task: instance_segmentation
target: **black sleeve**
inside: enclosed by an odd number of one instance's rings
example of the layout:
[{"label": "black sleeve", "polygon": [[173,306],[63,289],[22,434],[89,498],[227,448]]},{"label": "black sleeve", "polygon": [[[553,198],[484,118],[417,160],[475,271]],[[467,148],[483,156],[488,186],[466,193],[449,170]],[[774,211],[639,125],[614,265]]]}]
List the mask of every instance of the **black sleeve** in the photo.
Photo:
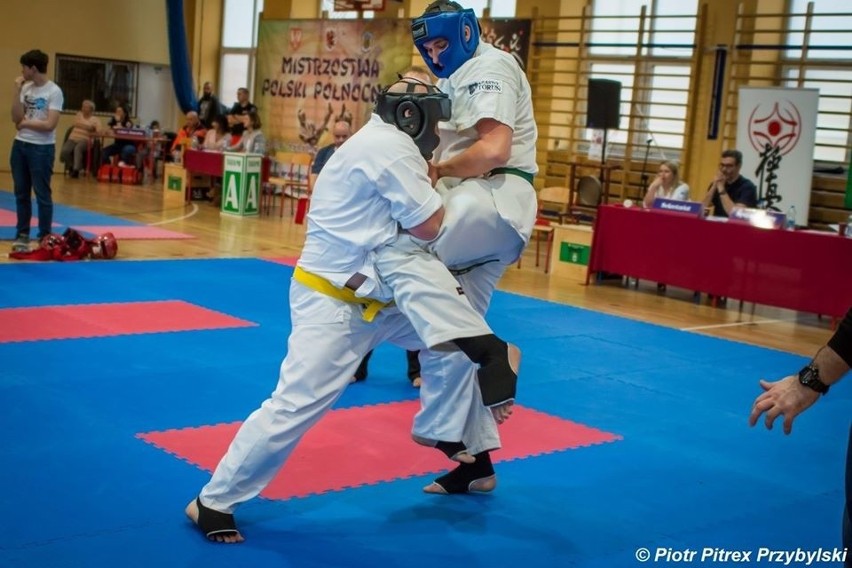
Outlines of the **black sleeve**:
[{"label": "black sleeve", "polygon": [[852,367],[852,307],[840,323],[836,331],[828,343],[828,346],[842,358],[851,369]]}]

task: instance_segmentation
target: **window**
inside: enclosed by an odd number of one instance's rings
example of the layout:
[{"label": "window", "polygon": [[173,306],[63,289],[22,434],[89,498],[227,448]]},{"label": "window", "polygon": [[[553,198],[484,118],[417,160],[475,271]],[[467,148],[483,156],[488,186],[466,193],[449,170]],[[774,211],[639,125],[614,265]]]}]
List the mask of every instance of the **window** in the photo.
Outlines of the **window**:
[{"label": "window", "polygon": [[[622,82],[621,116],[621,130],[607,134],[613,146],[607,152],[618,156],[622,145],[626,145],[628,128],[634,132],[633,144],[644,148],[650,139],[654,155],[664,159],[679,157],[684,141],[687,102],[689,98],[691,57],[693,53],[698,2],[694,0],[595,0],[593,7],[590,40],[590,78],[605,78]],[[638,64],[624,62],[625,57],[634,58],[641,43]],[[643,35],[639,34],[643,5],[646,10]],[[592,133],[587,130],[587,139],[591,139]]]},{"label": "window", "polygon": [[[852,15],[849,15],[849,0],[792,0],[791,7],[791,12],[799,15],[790,17],[788,21],[788,32],[786,42],[788,46],[802,46],[805,42],[805,34],[807,7],[810,2],[814,4],[809,36],[807,58],[811,60],[822,59],[852,59],[852,51],[849,46],[852,42]],[[791,49],[787,51],[786,57],[793,59],[802,57],[802,49]],[[846,49],[831,49],[842,47]]]},{"label": "window", "polygon": [[102,59],[57,54],[55,80],[62,88],[64,96],[64,111],[75,112],[81,110],[82,100],[93,100],[98,113],[110,114],[118,104],[126,106],[131,116],[135,114],[139,63],[133,62]]},{"label": "window", "polygon": [[[804,80],[801,85],[802,88],[819,88],[819,97],[814,156],[815,161],[848,163],[847,148],[850,143],[850,129],[852,129],[852,98],[850,98],[850,84],[852,84],[852,70],[812,70],[805,70]],[[794,69],[786,71],[787,79],[785,86],[792,87],[799,87],[798,74]]]},{"label": "window", "polygon": [[807,41],[807,51],[797,48],[785,50],[784,86],[819,89],[819,98],[814,157],[816,161],[835,163],[849,163],[852,126],[852,70],[849,65],[852,58],[852,19],[847,0],[813,0],[813,12],[809,22],[807,16],[808,1],[802,0],[791,0],[791,15],[788,19],[786,41],[787,46],[803,46],[806,42],[805,28],[810,30]]},{"label": "window", "polygon": [[236,101],[236,90],[241,87],[252,89],[254,74],[259,16],[263,9],[264,0],[225,0],[222,39],[222,56],[218,91],[221,103],[230,108]]}]

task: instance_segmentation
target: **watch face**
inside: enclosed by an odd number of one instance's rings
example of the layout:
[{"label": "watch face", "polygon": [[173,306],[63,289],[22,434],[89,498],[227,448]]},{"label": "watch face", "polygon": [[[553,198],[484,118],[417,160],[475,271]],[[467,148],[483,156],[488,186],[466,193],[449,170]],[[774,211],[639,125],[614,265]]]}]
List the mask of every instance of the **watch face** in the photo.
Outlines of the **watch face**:
[{"label": "watch face", "polygon": [[823,383],[819,378],[818,374],[818,370],[810,365],[808,365],[799,372],[799,380],[801,384],[817,392],[824,394],[828,390],[828,386]]}]

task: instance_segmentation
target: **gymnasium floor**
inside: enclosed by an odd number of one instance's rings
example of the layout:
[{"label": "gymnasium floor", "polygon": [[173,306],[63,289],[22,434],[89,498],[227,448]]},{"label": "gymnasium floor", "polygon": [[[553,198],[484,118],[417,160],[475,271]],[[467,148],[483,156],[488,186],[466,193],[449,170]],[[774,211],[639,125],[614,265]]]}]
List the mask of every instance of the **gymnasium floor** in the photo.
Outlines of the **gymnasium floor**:
[{"label": "gymnasium floor", "polygon": [[[495,330],[524,349],[518,412],[503,428],[505,448],[495,454],[500,487],[491,495],[443,497],[423,494],[420,489],[449,463],[407,441],[407,425],[416,407],[416,392],[406,380],[404,352],[388,345],[376,350],[367,382],[351,385],[332,412],[313,430],[265,495],[242,507],[237,516],[247,541],[239,546],[210,545],[184,517],[183,508],[206,480],[234,429],[273,389],[290,325],[285,293],[292,270],[286,263],[247,258],[0,264],[0,426],[3,430],[0,509],[4,519],[0,567],[435,566],[609,567],[674,564],[680,551],[697,551],[690,564],[728,565],[722,550],[750,551],[754,564],[760,551],[832,551],[839,546],[844,457],[852,386],[842,383],[797,421],[792,437],[746,425],[758,378],[779,378],[806,362],[802,355],[716,338],[506,292],[497,292],[488,318]],[[652,559],[640,563],[645,548]]]}]

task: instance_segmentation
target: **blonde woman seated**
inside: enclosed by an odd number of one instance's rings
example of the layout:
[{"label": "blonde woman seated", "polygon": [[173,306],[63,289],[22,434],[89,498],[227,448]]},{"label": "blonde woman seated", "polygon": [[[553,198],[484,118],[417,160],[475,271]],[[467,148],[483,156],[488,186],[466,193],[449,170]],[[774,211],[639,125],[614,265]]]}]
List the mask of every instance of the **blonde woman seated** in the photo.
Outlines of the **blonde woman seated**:
[{"label": "blonde woman seated", "polygon": [[266,154],[266,141],[261,131],[261,122],[256,111],[252,110],[246,115],[238,118],[245,124],[245,131],[240,139],[237,143],[227,147],[227,151],[234,152],[243,152],[257,154]]},{"label": "blonde woman seated", "polygon": [[91,100],[83,100],[81,110],[76,114],[72,129],[62,147],[60,155],[60,161],[66,164],[66,168],[70,170],[71,178],[77,178],[84,168],[84,164],[90,141],[90,136],[97,133],[102,129],[100,120],[94,116],[95,106]]},{"label": "blonde woman seated", "polygon": [[202,147],[206,151],[210,151],[223,152],[228,147],[230,140],[230,133],[226,116],[217,115],[212,120],[210,129],[206,133]]},{"label": "blonde woman seated", "polygon": [[679,166],[677,162],[671,161],[663,161],[659,167],[658,174],[648,188],[643,203],[645,208],[650,208],[657,197],[681,201],[685,201],[689,199],[689,186],[681,181],[679,175]]}]

